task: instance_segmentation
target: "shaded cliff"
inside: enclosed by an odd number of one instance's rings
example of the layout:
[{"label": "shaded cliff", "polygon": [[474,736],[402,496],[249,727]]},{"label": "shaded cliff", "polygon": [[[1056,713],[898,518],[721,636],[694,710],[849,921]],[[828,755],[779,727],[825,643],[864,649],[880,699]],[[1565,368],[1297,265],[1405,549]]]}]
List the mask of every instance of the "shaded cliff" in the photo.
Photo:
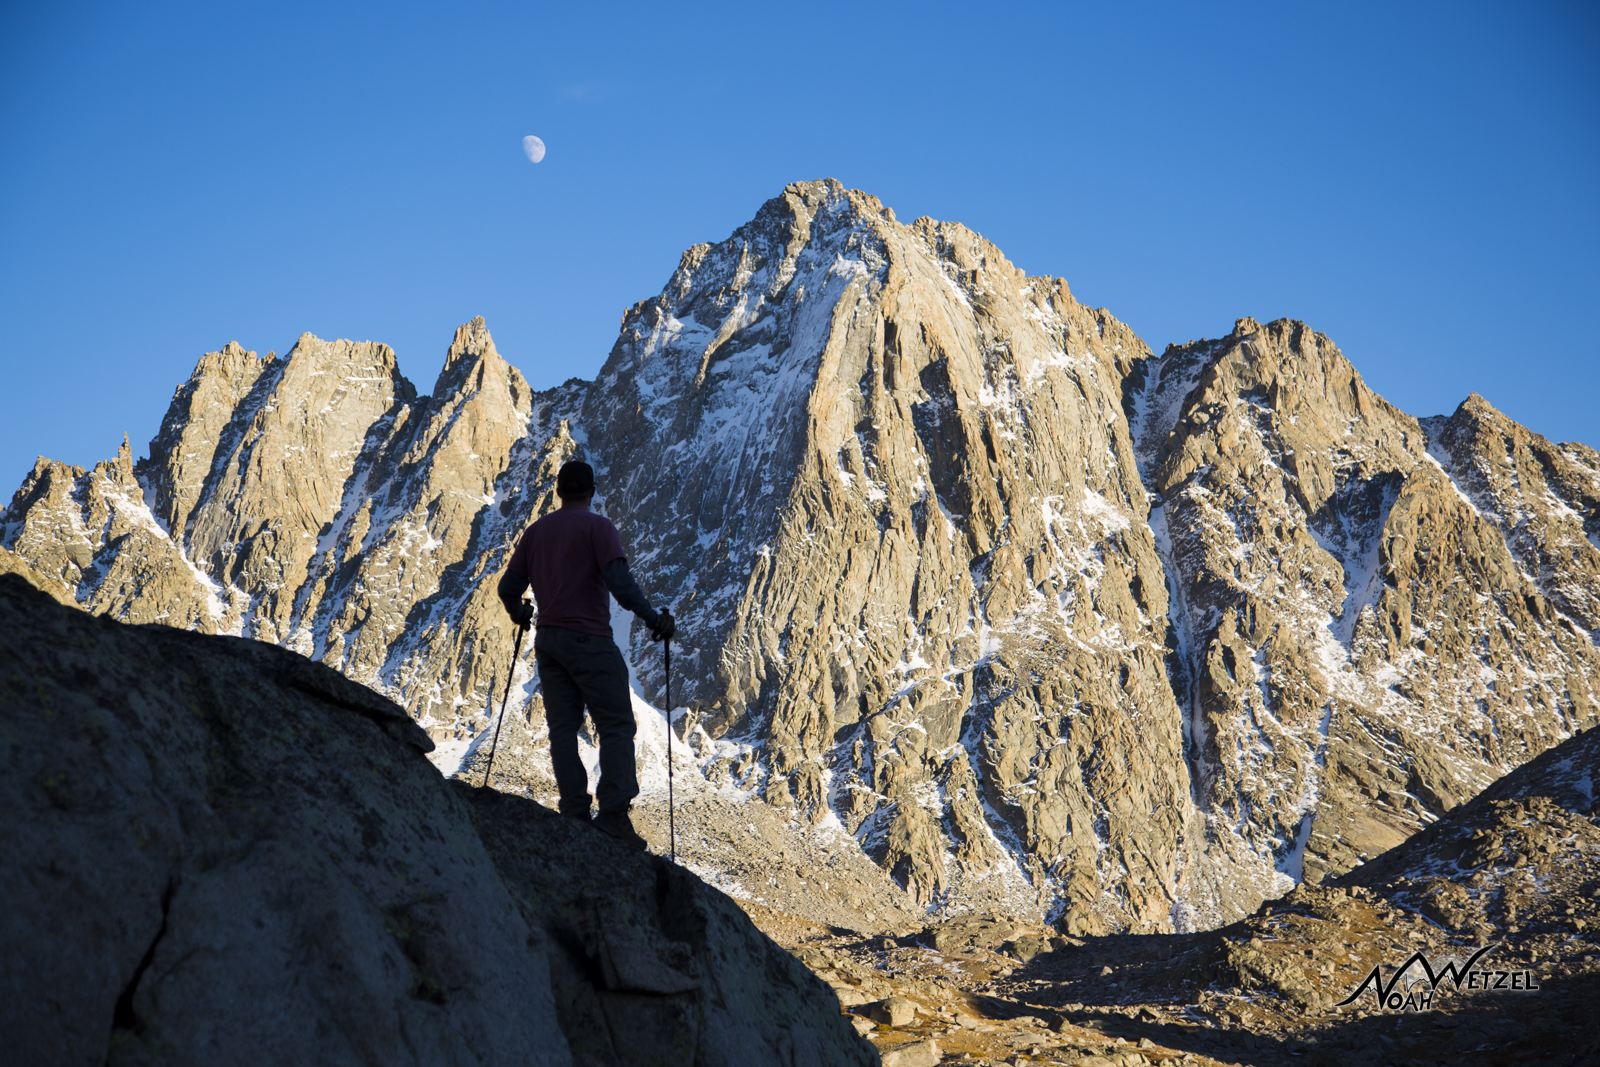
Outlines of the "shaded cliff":
[{"label": "shaded cliff", "polygon": [[663,860],[635,853],[526,799],[479,792],[442,778],[422,754],[433,746],[404,710],[332,670],[266,643],[115,623],[60,606],[12,574],[0,576],[0,743],[1,953],[0,1019],[12,1064],[261,1063],[797,1064],[876,1063],[876,1054],[847,1026],[829,989],[755,929],[732,902]]}]

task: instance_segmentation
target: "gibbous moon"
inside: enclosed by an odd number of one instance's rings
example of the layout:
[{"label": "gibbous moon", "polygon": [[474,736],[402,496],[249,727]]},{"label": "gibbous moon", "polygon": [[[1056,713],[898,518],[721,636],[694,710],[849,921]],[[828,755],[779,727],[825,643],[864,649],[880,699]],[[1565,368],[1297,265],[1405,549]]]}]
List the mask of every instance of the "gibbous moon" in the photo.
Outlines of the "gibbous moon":
[{"label": "gibbous moon", "polygon": [[537,164],[544,158],[546,151],[544,142],[537,136],[529,135],[524,137],[522,143],[524,153],[530,162]]}]

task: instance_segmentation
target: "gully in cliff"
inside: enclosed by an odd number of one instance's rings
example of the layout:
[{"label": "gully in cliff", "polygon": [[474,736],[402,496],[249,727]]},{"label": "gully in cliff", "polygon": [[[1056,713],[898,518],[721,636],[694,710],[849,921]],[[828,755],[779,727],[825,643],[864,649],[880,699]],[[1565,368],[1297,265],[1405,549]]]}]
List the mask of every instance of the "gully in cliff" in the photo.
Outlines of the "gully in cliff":
[{"label": "gully in cliff", "polygon": [[570,461],[558,471],[556,490],[563,506],[535,522],[524,532],[497,589],[513,621],[525,629],[535,620],[535,608],[521,598],[531,584],[537,609],[535,652],[544,697],[553,769],[560,795],[561,814],[589,821],[591,800],[585,768],[578,753],[577,736],[586,706],[599,734],[601,774],[595,793],[599,810],[592,824],[607,834],[643,850],[645,842],[633,829],[627,810],[639,790],[635,768],[635,722],[631,706],[626,664],[611,635],[607,589],[619,604],[644,620],[655,640],[670,639],[676,629],[669,612],[656,612],[631,576],[616,528],[608,519],[589,510],[595,490],[594,470],[586,462]]}]

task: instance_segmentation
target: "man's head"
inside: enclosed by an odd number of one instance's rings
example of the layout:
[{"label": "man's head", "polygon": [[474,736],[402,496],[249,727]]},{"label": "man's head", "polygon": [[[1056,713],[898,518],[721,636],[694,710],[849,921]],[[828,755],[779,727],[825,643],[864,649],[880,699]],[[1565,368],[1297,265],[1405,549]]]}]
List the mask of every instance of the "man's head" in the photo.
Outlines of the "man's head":
[{"label": "man's head", "polygon": [[584,461],[569,461],[560,468],[556,482],[556,493],[563,501],[591,498],[595,491],[595,481],[593,468]]}]

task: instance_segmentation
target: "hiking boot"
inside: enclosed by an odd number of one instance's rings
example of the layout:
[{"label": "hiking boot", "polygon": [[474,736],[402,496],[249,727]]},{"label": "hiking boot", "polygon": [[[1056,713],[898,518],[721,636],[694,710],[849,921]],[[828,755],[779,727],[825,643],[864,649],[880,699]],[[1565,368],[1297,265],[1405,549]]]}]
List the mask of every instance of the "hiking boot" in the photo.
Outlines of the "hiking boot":
[{"label": "hiking boot", "polygon": [[647,850],[649,844],[634,830],[627,812],[601,812],[592,819],[591,825],[605,834],[634,849],[641,851]]},{"label": "hiking boot", "polygon": [[580,799],[563,797],[558,800],[558,812],[563,816],[587,823],[591,817],[592,797],[584,793]]}]

